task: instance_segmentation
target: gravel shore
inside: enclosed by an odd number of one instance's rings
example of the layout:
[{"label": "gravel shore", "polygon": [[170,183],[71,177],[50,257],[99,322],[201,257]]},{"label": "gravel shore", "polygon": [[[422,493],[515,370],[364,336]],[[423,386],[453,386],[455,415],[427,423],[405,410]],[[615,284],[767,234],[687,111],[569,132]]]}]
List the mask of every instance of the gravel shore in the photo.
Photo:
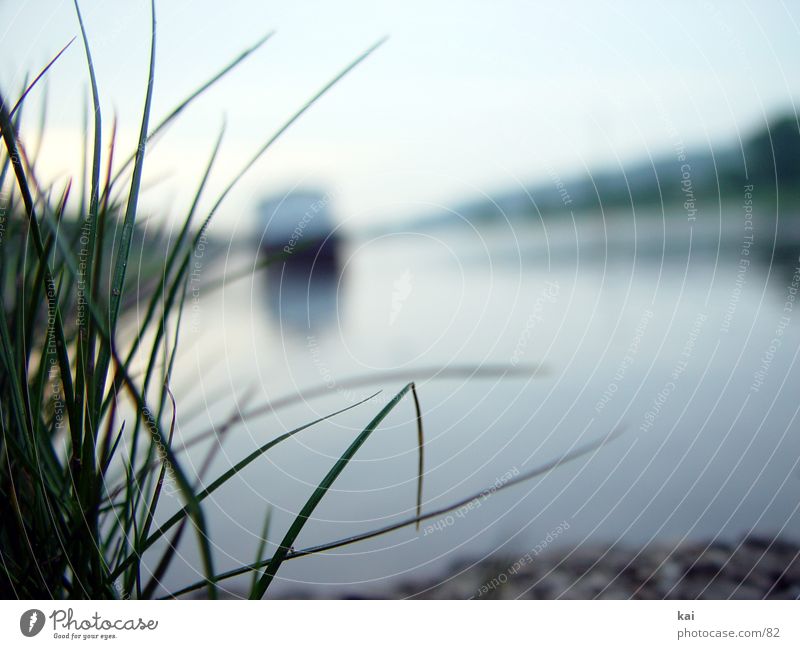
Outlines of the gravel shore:
[{"label": "gravel shore", "polygon": [[735,543],[685,543],[678,545],[651,545],[643,549],[602,546],[568,549],[535,555],[531,553],[511,559],[461,563],[452,567],[449,575],[428,583],[401,583],[393,597],[424,599],[749,599],[800,599],[800,546],[783,540],[752,536]]}]

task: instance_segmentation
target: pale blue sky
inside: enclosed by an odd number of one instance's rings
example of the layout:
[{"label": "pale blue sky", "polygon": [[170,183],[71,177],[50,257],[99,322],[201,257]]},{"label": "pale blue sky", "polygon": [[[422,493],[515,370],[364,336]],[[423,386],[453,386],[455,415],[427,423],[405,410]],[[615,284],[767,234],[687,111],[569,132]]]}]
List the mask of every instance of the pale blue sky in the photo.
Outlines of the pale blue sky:
[{"label": "pale blue sky", "polygon": [[[229,126],[214,186],[218,188],[294,109],[357,54],[385,34],[391,39],[298,123],[247,177],[220,214],[222,228],[243,227],[252,219],[253,204],[263,193],[302,181],[332,189],[338,216],[352,224],[425,212],[428,205],[446,205],[547,177],[548,168],[562,173],[668,151],[675,133],[689,145],[723,144],[763,123],[764,117],[792,107],[799,97],[800,4],[776,2],[400,2],[227,2],[162,0],[159,5],[154,120],[235,54],[270,29],[277,30],[271,42],[198,103],[152,152],[147,206],[174,214],[186,205],[224,114]],[[116,109],[124,142],[131,143],[137,134],[148,55],[149,1],[83,1],[83,8],[98,72],[106,130]],[[78,29],[72,2],[0,1],[0,89],[14,96],[26,71],[37,71]],[[87,85],[82,48],[77,41],[49,75],[50,130],[42,152],[41,172],[54,180],[76,171],[82,104]],[[24,135],[35,142],[36,110],[30,110]]]}]

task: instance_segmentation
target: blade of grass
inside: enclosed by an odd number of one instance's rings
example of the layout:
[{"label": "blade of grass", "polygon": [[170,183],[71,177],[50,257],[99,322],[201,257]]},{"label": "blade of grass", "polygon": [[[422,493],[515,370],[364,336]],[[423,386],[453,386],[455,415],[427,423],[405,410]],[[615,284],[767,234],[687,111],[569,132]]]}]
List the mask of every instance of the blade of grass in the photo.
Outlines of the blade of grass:
[{"label": "blade of grass", "polygon": [[[187,235],[199,202],[201,198],[220,148],[225,129],[223,124],[198,188],[195,193],[192,204],[164,268],[161,280],[151,298],[147,310],[139,328],[138,335],[134,338],[127,356],[127,363],[131,362],[141,342],[144,338],[153,316],[165,290],[167,279],[171,274],[174,263]],[[185,255],[176,279],[172,286],[167,299],[162,306],[162,311],[166,313],[170,312],[175,299],[181,276],[185,273],[197,244],[197,239],[189,251]],[[163,332],[163,321],[162,326],[155,338],[150,363],[152,364],[154,355]]]},{"label": "blade of grass", "polygon": [[[423,486],[424,464],[424,437],[421,410],[415,385],[412,381],[411,386],[411,390],[416,412],[417,421],[418,443],[418,476],[416,506],[416,516],[419,517],[421,513]],[[416,529],[419,530],[419,522],[418,520]]]},{"label": "blade of grass", "polygon": [[[164,118],[154,127],[147,137],[148,141],[152,140],[195,100],[220,80],[226,76],[246,59],[260,48],[274,35],[275,31],[270,31],[253,44],[238,55],[207,81],[195,90],[182,101]],[[111,185],[115,184],[135,159],[135,154],[132,154],[123,164],[114,176]]]},{"label": "blade of grass", "polygon": [[[415,524],[450,513],[475,501],[487,498],[503,490],[542,476],[561,466],[594,452],[605,446],[622,434],[623,429],[615,429],[603,437],[564,454],[556,460],[549,461],[498,486],[493,485],[465,498],[461,499],[446,506],[421,515],[405,519],[393,524],[360,534],[334,541],[289,552],[285,555],[284,560],[290,560],[334,549],[377,537]],[[255,564],[251,564],[215,575],[216,583],[268,566],[272,559]],[[176,598],[205,587],[205,581],[200,581],[165,596],[163,599]]]},{"label": "blade of grass", "polygon": [[[546,375],[549,370],[546,366],[533,364],[511,366],[505,365],[488,365],[436,366],[425,366],[417,368],[387,371],[347,377],[336,383],[335,389],[339,391],[347,391],[390,381],[410,382],[410,373],[415,376],[417,384],[421,379],[430,380],[446,380],[455,378],[478,379]],[[302,390],[297,393],[285,396],[247,410],[241,413],[242,418],[249,419],[276,412],[281,409],[330,394],[334,392],[327,383],[316,387]],[[215,435],[215,427],[198,433],[185,443],[182,450],[187,449]],[[202,410],[195,409],[195,413],[202,413]]]},{"label": "blade of grass", "polygon": [[[50,359],[56,354],[45,344],[41,350],[38,373],[36,395],[33,405],[33,413],[43,413],[45,383],[47,378],[47,370],[50,366]],[[35,305],[39,303],[41,285],[43,281],[44,266],[40,264],[34,284],[33,290],[34,294],[29,306],[29,312],[30,318],[26,334],[31,340],[34,335],[34,320],[33,316],[37,310]],[[71,186],[71,179],[65,189],[57,211],[58,219],[62,216],[68,199]],[[40,423],[42,418],[37,416],[35,435],[37,439],[44,435],[43,427]],[[47,251],[51,246],[55,247],[56,234],[51,234],[48,241]]]},{"label": "blade of grass", "polygon": [[125,427],[125,421],[123,421],[111,445],[109,450],[101,455],[103,459],[101,466],[101,475],[105,475],[114,456],[115,456],[116,450],[122,438]]},{"label": "blade of grass", "polygon": [[[271,520],[272,507],[268,505],[263,524],[259,543],[256,552],[254,564],[260,564],[264,559],[265,550],[268,542],[268,537]],[[260,577],[258,571],[253,571],[252,579],[248,599],[255,599]]]},{"label": "blade of grass", "polygon": [[367,425],[340,457],[316,488],[299,513],[288,530],[265,570],[264,574],[259,580],[257,586],[251,593],[252,599],[262,599],[278,570],[293,546],[295,540],[317,506],[350,461],[378,426],[413,387],[413,383],[409,383],[401,389]]},{"label": "blade of grass", "polygon": [[[213,562],[205,517],[199,502],[188,480],[170,447],[161,446],[163,452],[172,469],[172,473],[179,488],[187,503],[184,509],[192,519],[195,526],[200,547],[204,570],[207,576],[206,583],[209,599],[216,599],[217,592],[214,579]],[[134,400],[137,408],[137,415],[143,417],[152,412],[148,407],[144,399],[131,379],[127,371],[122,365],[116,350],[112,346],[112,356],[117,366],[117,371],[122,373],[124,386]],[[150,416],[148,423],[152,441],[156,443],[164,438],[158,422]],[[119,574],[109,577],[113,581]]]},{"label": "blade of grass", "polygon": [[[168,359],[164,379],[159,412],[159,420],[161,418],[166,393],[168,393],[173,406],[173,427],[176,409],[174,397],[168,387],[171,380],[173,366],[177,350],[182,318],[183,314],[185,293],[184,293],[179,304],[177,322],[175,326],[173,349]],[[202,480],[215,454],[221,447],[221,437],[218,445],[212,449],[201,468],[198,480]],[[164,556],[157,567],[165,572],[171,560],[171,556]],[[143,482],[150,471],[146,461],[140,478]],[[179,532],[174,536],[179,539],[185,526],[186,518],[181,524]],[[158,578],[157,574],[150,580],[150,584],[157,582]],[[162,317],[162,324],[166,327],[166,312]],[[145,538],[149,532],[149,525],[144,533]],[[136,456],[131,452],[131,458]]]},{"label": "blade of grass", "polygon": [[[160,584],[163,577],[176,554],[180,541],[186,528],[187,518],[183,518],[169,542],[167,548],[161,557],[149,581],[142,594],[143,599],[151,599],[155,590]],[[198,473],[198,479],[194,491],[199,491],[207,473],[211,467],[214,460],[222,448],[226,432],[221,432],[218,442],[209,449]],[[248,400],[251,395],[245,395],[244,400]],[[238,403],[234,410],[239,411]]]},{"label": "blade of grass", "polygon": [[[99,304],[101,277],[103,276],[104,250],[106,230],[106,223],[109,217],[110,185],[110,179],[116,146],[117,128],[117,118],[116,113],[113,118],[110,140],[108,146],[108,153],[103,194],[94,230],[95,236],[93,268],[91,272],[92,281],[88,288],[90,298],[94,304]],[[96,382],[95,377],[95,361],[97,330],[94,321],[90,322],[87,349],[87,364],[92,378],[89,388],[90,400],[94,397]]]},{"label": "blade of grass", "polygon": [[473,495],[441,508],[427,513],[420,517],[413,517],[375,530],[336,541],[295,551],[290,554],[286,559],[292,559],[340,547],[379,536],[416,523],[446,514],[480,499],[484,499],[502,490],[541,476],[565,464],[580,458],[600,449],[621,435],[624,429],[617,428],[598,440],[593,441],[570,451],[555,459],[516,477],[498,486],[493,485]]},{"label": "blade of grass", "polygon": [[[155,0],[151,0],[151,35],[149,71],[140,131],[129,195],[122,226],[122,235],[116,261],[114,265],[108,319],[109,324],[108,329],[111,339],[115,334],[120,304],[122,297],[131,244],[136,217],[143,169],[155,74],[156,36],[156,21]],[[102,344],[96,368],[96,386],[95,384],[93,419],[98,418],[105,388],[105,381],[111,354],[110,344]]]},{"label": "blade of grass", "polygon": [[[257,449],[224,473],[207,487],[194,496],[199,504],[206,498],[247,466],[260,457],[271,448],[302,431],[316,424],[331,418],[358,406],[377,396],[381,392],[376,392],[365,399],[310,422],[293,430],[283,434]],[[177,512],[148,537],[141,545],[140,551],[144,552],[171,528],[187,515],[188,510],[186,506]],[[134,561],[135,555],[128,555],[112,573],[112,578],[115,578]]]},{"label": "blade of grass", "polygon": [[33,433],[34,425],[31,412],[26,408],[24,395],[14,359],[14,343],[7,325],[5,316],[7,312],[2,291],[0,291],[0,308],[3,314],[0,320],[0,357],[3,361],[6,375],[10,379],[11,391],[11,410],[14,414],[19,431],[23,432],[22,438],[29,446],[31,451],[35,442]]},{"label": "blade of grass", "polygon": [[[154,488],[151,501],[147,511],[141,531],[137,537],[135,547],[140,548],[143,541],[148,536],[162,490],[167,470],[167,463],[162,461],[160,472]],[[174,396],[167,385],[167,391],[172,403],[172,416],[167,441],[167,446],[171,447],[176,423],[177,409]],[[140,564],[136,563],[136,584],[140,585]],[[131,588],[129,583],[125,591],[130,592]],[[138,552],[141,557],[142,552],[139,548]],[[141,589],[138,594],[141,598]]]},{"label": "blade of grass", "polygon": [[[78,328],[75,387],[79,424],[82,424],[86,391],[87,386],[91,387],[93,371],[89,350],[94,348],[95,340],[93,327],[83,312],[84,293],[91,290],[95,250],[100,189],[100,175],[102,148],[102,120],[97,81],[87,34],[78,2],[74,0],[74,6],[80,29],[90,81],[94,116],[89,210],[81,227],[81,252],[78,257],[82,260],[77,278],[78,300]],[[81,461],[83,466],[91,468],[83,472],[84,478],[83,490],[85,499],[89,497],[89,492],[95,493],[98,486],[95,482],[96,474],[94,470],[96,438],[94,434],[85,435]],[[97,428],[98,420],[93,418],[93,430]],[[85,235],[87,240],[85,250],[82,242]],[[89,387],[89,394],[93,393]]]},{"label": "blade of grass", "polygon": [[48,299],[48,313],[53,322],[52,331],[55,340],[62,385],[70,423],[73,447],[80,449],[80,431],[77,424],[73,386],[71,376],[71,368],[60,307],[52,298],[55,293],[55,284],[47,260],[47,256],[39,227],[39,223],[34,203],[23,164],[22,150],[18,145],[16,134],[2,94],[0,92],[0,128],[2,128],[2,137],[12,165],[23,202],[35,250],[39,259],[44,261],[46,267],[44,279],[45,289]]},{"label": "blade of grass", "polygon": [[73,37],[48,63],[39,73],[34,79],[26,88],[9,112],[10,116],[13,117],[17,110],[23,103],[27,96],[61,56],[71,45],[74,41],[76,37]]},{"label": "blade of grass", "polygon": [[44,145],[47,129],[48,97],[48,87],[46,83],[42,89],[42,97],[39,116],[39,123],[37,129],[37,136],[35,146],[33,150],[31,159],[32,165],[31,174],[35,168],[36,161],[39,160],[42,148]]},{"label": "blade of grass", "polygon": [[[139,135],[129,193],[122,225],[120,242],[113,268],[108,314],[108,339],[101,341],[98,361],[92,375],[89,409],[91,421],[101,421],[103,397],[116,334],[117,325],[138,209],[138,204],[143,171],[155,75],[156,39],[157,26],[155,0],[151,0],[150,6],[151,14],[150,57],[146,91]],[[206,575],[213,574],[212,560],[202,512],[192,498],[189,482],[184,478],[180,480],[181,488],[190,498],[188,504],[201,527],[198,532]],[[99,200],[99,144],[96,139],[95,152],[97,156],[93,164],[91,205],[96,211]],[[137,446],[139,427],[144,417],[151,413],[144,409],[143,402],[137,410],[136,420],[133,430],[133,449]],[[209,598],[216,598],[216,588],[209,581]],[[151,429],[151,447],[158,443]],[[155,420],[150,414],[148,426],[152,426]],[[132,514],[135,523],[137,513],[135,507]],[[100,495],[98,483],[97,502],[99,506]],[[96,455],[92,444],[92,456]],[[141,392],[146,395],[146,388]]]}]

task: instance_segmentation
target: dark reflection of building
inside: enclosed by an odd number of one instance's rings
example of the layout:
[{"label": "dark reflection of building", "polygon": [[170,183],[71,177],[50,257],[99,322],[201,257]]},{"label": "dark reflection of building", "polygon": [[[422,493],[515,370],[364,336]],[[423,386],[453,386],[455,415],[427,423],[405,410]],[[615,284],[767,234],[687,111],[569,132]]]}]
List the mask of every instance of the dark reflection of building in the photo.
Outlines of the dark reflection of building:
[{"label": "dark reflection of building", "polygon": [[259,208],[263,226],[260,248],[262,254],[271,260],[266,273],[268,307],[272,316],[286,329],[301,332],[321,327],[335,318],[337,312],[338,288],[341,275],[340,252],[341,239],[335,228],[330,209],[330,195],[321,191],[297,190],[264,201]]}]

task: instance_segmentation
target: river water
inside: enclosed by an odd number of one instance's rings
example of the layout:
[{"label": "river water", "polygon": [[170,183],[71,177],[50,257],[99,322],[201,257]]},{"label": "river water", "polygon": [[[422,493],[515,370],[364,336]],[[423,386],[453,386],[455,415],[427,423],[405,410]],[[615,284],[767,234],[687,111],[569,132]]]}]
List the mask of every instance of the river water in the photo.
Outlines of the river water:
[{"label": "river water", "polygon": [[[266,511],[272,509],[268,548],[273,549],[315,486],[362,428],[407,381],[416,380],[425,429],[423,513],[508,480],[616,430],[622,433],[604,447],[531,481],[499,491],[455,512],[361,543],[284,563],[269,594],[384,594],[397,581],[444,574],[454,561],[500,554],[513,558],[544,546],[614,543],[637,546],[688,539],[737,539],[749,533],[799,537],[798,416],[800,305],[795,304],[797,251],[775,227],[775,216],[756,209],[755,230],[734,206],[723,219],[688,221],[684,215],[590,218],[417,228],[350,239],[342,248],[342,275],[295,273],[277,266],[217,291],[199,291],[187,311],[175,384],[179,405],[179,436],[186,440],[212,422],[219,428],[234,408],[243,410],[315,388],[308,398],[246,420],[228,431],[207,475],[210,479],[271,438],[382,390],[373,400],[318,424],[275,447],[206,501],[219,570],[254,560]],[[407,396],[374,432],[320,504],[295,543],[298,548],[348,536],[415,515],[418,451],[413,400]],[[188,533],[164,588],[171,589],[199,578],[195,541]],[[196,472],[213,440],[191,449],[186,470]],[[253,257],[239,251],[225,262],[231,270],[253,262]],[[242,594],[248,580],[226,581],[230,594]],[[164,517],[178,504],[165,502]]]}]

